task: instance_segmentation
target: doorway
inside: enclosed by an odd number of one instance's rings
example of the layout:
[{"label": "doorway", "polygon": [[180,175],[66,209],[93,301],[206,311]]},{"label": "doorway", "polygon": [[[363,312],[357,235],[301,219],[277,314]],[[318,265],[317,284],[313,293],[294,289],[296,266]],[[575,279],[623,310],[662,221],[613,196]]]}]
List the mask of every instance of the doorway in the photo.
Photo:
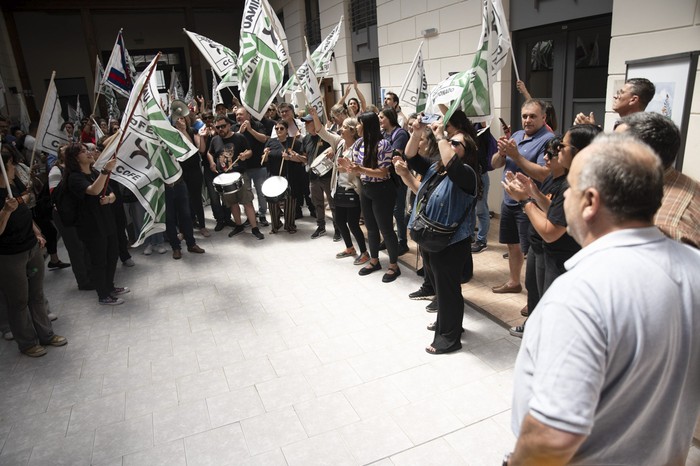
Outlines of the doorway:
[{"label": "doorway", "polygon": [[[611,15],[606,15],[599,17],[561,23],[514,32],[513,39],[520,78],[524,81],[532,97],[551,103],[555,109],[557,121],[556,133],[562,133],[571,126],[576,114],[594,112],[597,123],[602,124],[604,118],[611,29]],[[513,122],[520,122],[520,107],[524,99],[513,85],[512,113],[511,117]]]}]

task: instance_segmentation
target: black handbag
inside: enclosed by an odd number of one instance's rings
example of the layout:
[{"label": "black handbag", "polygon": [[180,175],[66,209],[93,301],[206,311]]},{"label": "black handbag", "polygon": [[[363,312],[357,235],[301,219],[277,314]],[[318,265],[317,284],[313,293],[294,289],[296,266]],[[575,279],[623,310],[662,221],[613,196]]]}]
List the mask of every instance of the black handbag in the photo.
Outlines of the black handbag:
[{"label": "black handbag", "polygon": [[335,206],[344,208],[348,208],[359,207],[360,203],[359,194],[355,190],[343,188],[342,186],[337,186],[334,197]]},{"label": "black handbag", "polygon": [[446,248],[467,214],[467,211],[460,220],[450,225],[444,225],[428,218],[425,212],[425,210],[429,196],[442,180],[442,176],[435,174],[427,183],[416,209],[416,214],[410,232],[411,239],[419,245],[424,250],[428,252],[439,252]]}]

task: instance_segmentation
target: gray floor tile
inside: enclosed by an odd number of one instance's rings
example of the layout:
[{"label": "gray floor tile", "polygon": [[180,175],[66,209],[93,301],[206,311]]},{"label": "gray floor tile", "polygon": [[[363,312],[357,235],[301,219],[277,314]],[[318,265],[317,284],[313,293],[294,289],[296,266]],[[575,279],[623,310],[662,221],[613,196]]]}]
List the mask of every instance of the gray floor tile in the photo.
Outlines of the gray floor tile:
[{"label": "gray floor tile", "polygon": [[303,375],[291,375],[280,377],[264,382],[255,385],[265,408],[269,412],[314,398],[315,396],[311,388],[306,379]]},{"label": "gray floor tile", "polygon": [[265,409],[255,387],[249,386],[233,391],[210,397],[206,401],[211,423],[214,428],[240,421],[249,418],[265,413]]},{"label": "gray floor tile", "polygon": [[64,438],[57,438],[51,441],[42,443],[33,448],[29,462],[29,466],[51,465],[60,466],[71,466],[90,465],[92,455],[94,439],[94,431],[82,432],[75,435],[70,435]]},{"label": "gray floor tile", "polygon": [[168,408],[173,408],[178,406],[178,400],[177,389],[175,383],[162,383],[162,384],[142,386],[126,392],[125,415],[126,419],[136,418],[157,411],[165,410]]},{"label": "gray floor tile", "polygon": [[344,427],[339,430],[349,450],[360,464],[366,464],[398,453],[414,446],[398,425],[393,421],[389,415],[379,415]]},{"label": "gray floor tile", "polygon": [[186,466],[187,463],[185,455],[184,440],[180,439],[169,443],[155,446],[139,452],[126,455],[123,458],[123,466]]},{"label": "gray floor tile", "polygon": [[308,438],[300,421],[292,407],[288,407],[280,410],[263,414],[244,420],[240,423],[244,433],[249,451],[252,456],[282,447],[300,440]]},{"label": "gray floor tile", "polygon": [[70,408],[64,408],[45,413],[37,414],[15,422],[5,442],[2,452],[2,454],[13,453],[32,447],[33,445],[65,437],[70,416]]},{"label": "gray floor tile", "polygon": [[212,396],[229,392],[228,384],[223,370],[220,366],[219,368],[182,377],[177,380],[178,397],[180,404],[203,399]]},{"label": "gray floor tile", "polygon": [[95,440],[93,450],[92,462],[97,464],[119,458],[125,455],[147,449],[153,446],[153,416],[150,414],[137,418],[127,420],[97,428],[95,432]]},{"label": "gray floor tile", "polygon": [[187,462],[187,466],[230,465],[240,464],[241,459],[246,459],[250,456],[246,444],[240,424],[236,423],[204,432],[185,438],[185,447]]},{"label": "gray floor tile", "polygon": [[366,419],[391,410],[397,407],[403,406],[409,403],[408,399],[402,395],[388,379],[384,378],[375,381],[352,387],[343,391],[344,394],[360,417]]},{"label": "gray floor tile", "polygon": [[323,434],[300,441],[282,448],[284,455],[289,466],[323,466],[327,465],[342,466],[352,466],[358,464],[348,449],[338,432],[328,432]]},{"label": "gray floor tile", "polygon": [[91,431],[101,426],[118,422],[124,420],[125,402],[125,394],[122,392],[91,400],[77,403],[72,408],[70,420],[68,427],[68,435],[72,435],[81,431]]},{"label": "gray floor tile", "polygon": [[395,455],[390,458],[393,465],[398,466],[442,466],[446,465],[455,466],[467,466],[469,463],[462,459],[456,451],[442,438],[437,439],[420,445]]},{"label": "gray floor tile", "polygon": [[200,400],[194,402],[153,412],[154,445],[165,443],[199,433],[208,430],[211,426],[205,402],[204,400]]},{"label": "gray floor tile", "polygon": [[294,408],[307,433],[311,437],[358,421],[361,419],[342,393],[335,393],[326,396],[295,404]]}]

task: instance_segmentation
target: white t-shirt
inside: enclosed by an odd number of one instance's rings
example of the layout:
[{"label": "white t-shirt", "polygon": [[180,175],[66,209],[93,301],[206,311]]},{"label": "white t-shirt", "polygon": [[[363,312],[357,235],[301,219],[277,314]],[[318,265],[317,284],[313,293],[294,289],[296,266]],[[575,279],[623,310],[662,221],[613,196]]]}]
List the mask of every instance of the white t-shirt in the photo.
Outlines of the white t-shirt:
[{"label": "white t-shirt", "polygon": [[700,406],[700,251],[668,239],[655,227],[615,231],[602,237],[580,251],[566,263],[568,271],[557,279],[543,296],[527,326],[515,368],[512,426],[516,437],[526,413],[552,428],[587,436],[571,463],[631,465],[684,464]]}]

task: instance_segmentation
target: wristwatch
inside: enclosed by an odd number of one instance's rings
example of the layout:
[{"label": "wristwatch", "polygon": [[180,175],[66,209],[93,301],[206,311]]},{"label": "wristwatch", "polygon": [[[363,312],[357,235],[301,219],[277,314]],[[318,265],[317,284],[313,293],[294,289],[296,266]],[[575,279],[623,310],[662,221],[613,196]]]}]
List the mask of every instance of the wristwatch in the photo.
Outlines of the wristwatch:
[{"label": "wristwatch", "polygon": [[534,202],[534,199],[530,198],[526,199],[518,202],[522,208],[526,207],[524,206],[531,202]]}]

